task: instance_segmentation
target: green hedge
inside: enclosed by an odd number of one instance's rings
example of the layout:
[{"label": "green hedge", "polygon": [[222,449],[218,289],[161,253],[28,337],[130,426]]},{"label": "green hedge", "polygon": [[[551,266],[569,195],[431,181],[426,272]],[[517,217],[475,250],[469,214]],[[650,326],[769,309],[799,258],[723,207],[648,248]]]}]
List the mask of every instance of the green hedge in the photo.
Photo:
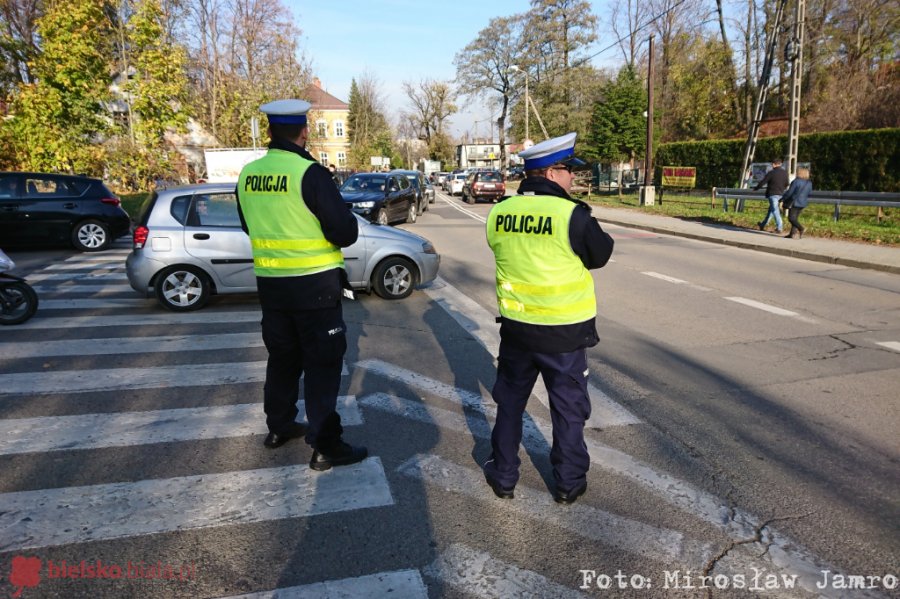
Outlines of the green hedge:
[{"label": "green hedge", "polygon": [[[798,161],[811,163],[811,177],[817,190],[832,190],[894,192],[900,191],[900,128],[822,133],[801,135],[798,144]],[[714,140],[712,141],[668,143],[660,146],[654,158],[656,181],[661,181],[662,166],[697,166],[696,188],[737,187],[746,140]],[[754,162],[767,162],[777,156],[786,157],[788,141],[786,136],[758,139]]]}]

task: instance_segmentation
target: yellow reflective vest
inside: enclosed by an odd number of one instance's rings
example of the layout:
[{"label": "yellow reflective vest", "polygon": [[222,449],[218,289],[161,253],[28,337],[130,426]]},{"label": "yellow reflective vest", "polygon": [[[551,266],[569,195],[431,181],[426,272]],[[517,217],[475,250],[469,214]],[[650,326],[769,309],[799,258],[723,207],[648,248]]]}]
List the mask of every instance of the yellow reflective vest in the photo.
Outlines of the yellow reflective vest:
[{"label": "yellow reflective vest", "polygon": [[302,198],[301,181],[307,169],[315,163],[287,150],[269,149],[265,156],[246,165],[240,173],[237,189],[241,207],[251,238],[255,275],[263,277],[303,276],[345,266],[341,249],[325,238],[319,221],[308,208]]},{"label": "yellow reflective vest", "polygon": [[569,239],[569,223],[576,204],[566,199],[553,196],[518,195],[501,202],[492,209],[487,221],[487,241],[495,255],[498,306],[501,316],[512,320],[539,325],[567,325],[586,321],[596,317],[596,301],[592,276],[572,249]]}]

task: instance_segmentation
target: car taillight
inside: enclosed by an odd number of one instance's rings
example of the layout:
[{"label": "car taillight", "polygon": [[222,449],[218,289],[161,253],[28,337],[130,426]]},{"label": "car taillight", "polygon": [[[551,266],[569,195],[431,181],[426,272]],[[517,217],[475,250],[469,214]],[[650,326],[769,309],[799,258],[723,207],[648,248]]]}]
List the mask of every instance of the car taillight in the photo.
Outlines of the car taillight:
[{"label": "car taillight", "polygon": [[119,206],[121,205],[121,201],[119,198],[115,197],[109,197],[107,198],[103,198],[100,200],[102,203],[111,205],[115,206]]},{"label": "car taillight", "polygon": [[142,249],[146,242],[149,235],[149,229],[145,226],[138,226],[133,233],[133,249]]}]

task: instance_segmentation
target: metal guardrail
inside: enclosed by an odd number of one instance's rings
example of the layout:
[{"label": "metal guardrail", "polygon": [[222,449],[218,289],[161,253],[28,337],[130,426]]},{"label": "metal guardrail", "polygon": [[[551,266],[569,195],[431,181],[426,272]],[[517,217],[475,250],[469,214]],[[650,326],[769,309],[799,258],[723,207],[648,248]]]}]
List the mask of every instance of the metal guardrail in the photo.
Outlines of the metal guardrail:
[{"label": "metal guardrail", "polygon": [[[878,219],[883,218],[883,208],[900,208],[900,193],[876,192],[828,191],[811,191],[809,199],[810,203],[834,205],[834,221],[840,220],[840,206],[867,206],[878,207]],[[728,212],[728,199],[734,199],[733,211],[738,212],[743,211],[743,202],[748,199],[767,201],[764,192],[754,190],[734,188],[713,188],[712,191],[714,200],[722,197],[724,211]]]}]

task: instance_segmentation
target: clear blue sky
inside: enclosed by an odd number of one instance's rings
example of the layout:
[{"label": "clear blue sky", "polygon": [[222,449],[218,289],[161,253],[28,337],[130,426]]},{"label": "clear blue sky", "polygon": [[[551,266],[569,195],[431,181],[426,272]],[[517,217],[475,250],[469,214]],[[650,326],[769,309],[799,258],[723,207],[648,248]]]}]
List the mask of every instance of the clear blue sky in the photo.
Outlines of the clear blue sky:
[{"label": "clear blue sky", "polygon": [[[398,111],[405,110],[408,103],[402,89],[403,81],[418,83],[421,79],[451,80],[455,77],[454,56],[476,37],[492,18],[526,12],[530,7],[528,0],[465,0],[445,1],[423,0],[284,0],[295,16],[295,22],[302,31],[301,47],[312,61],[315,74],[328,92],[348,102],[351,80],[367,72],[378,79],[390,121],[396,124]],[[449,118],[452,134],[458,136],[464,131],[486,138],[489,133],[488,110],[478,104],[466,105],[461,99],[458,103],[461,112]],[[606,0],[594,0],[594,13],[605,19]],[[595,51],[610,44],[611,36],[602,34]],[[618,60],[616,51],[612,50],[595,60]]]}]

